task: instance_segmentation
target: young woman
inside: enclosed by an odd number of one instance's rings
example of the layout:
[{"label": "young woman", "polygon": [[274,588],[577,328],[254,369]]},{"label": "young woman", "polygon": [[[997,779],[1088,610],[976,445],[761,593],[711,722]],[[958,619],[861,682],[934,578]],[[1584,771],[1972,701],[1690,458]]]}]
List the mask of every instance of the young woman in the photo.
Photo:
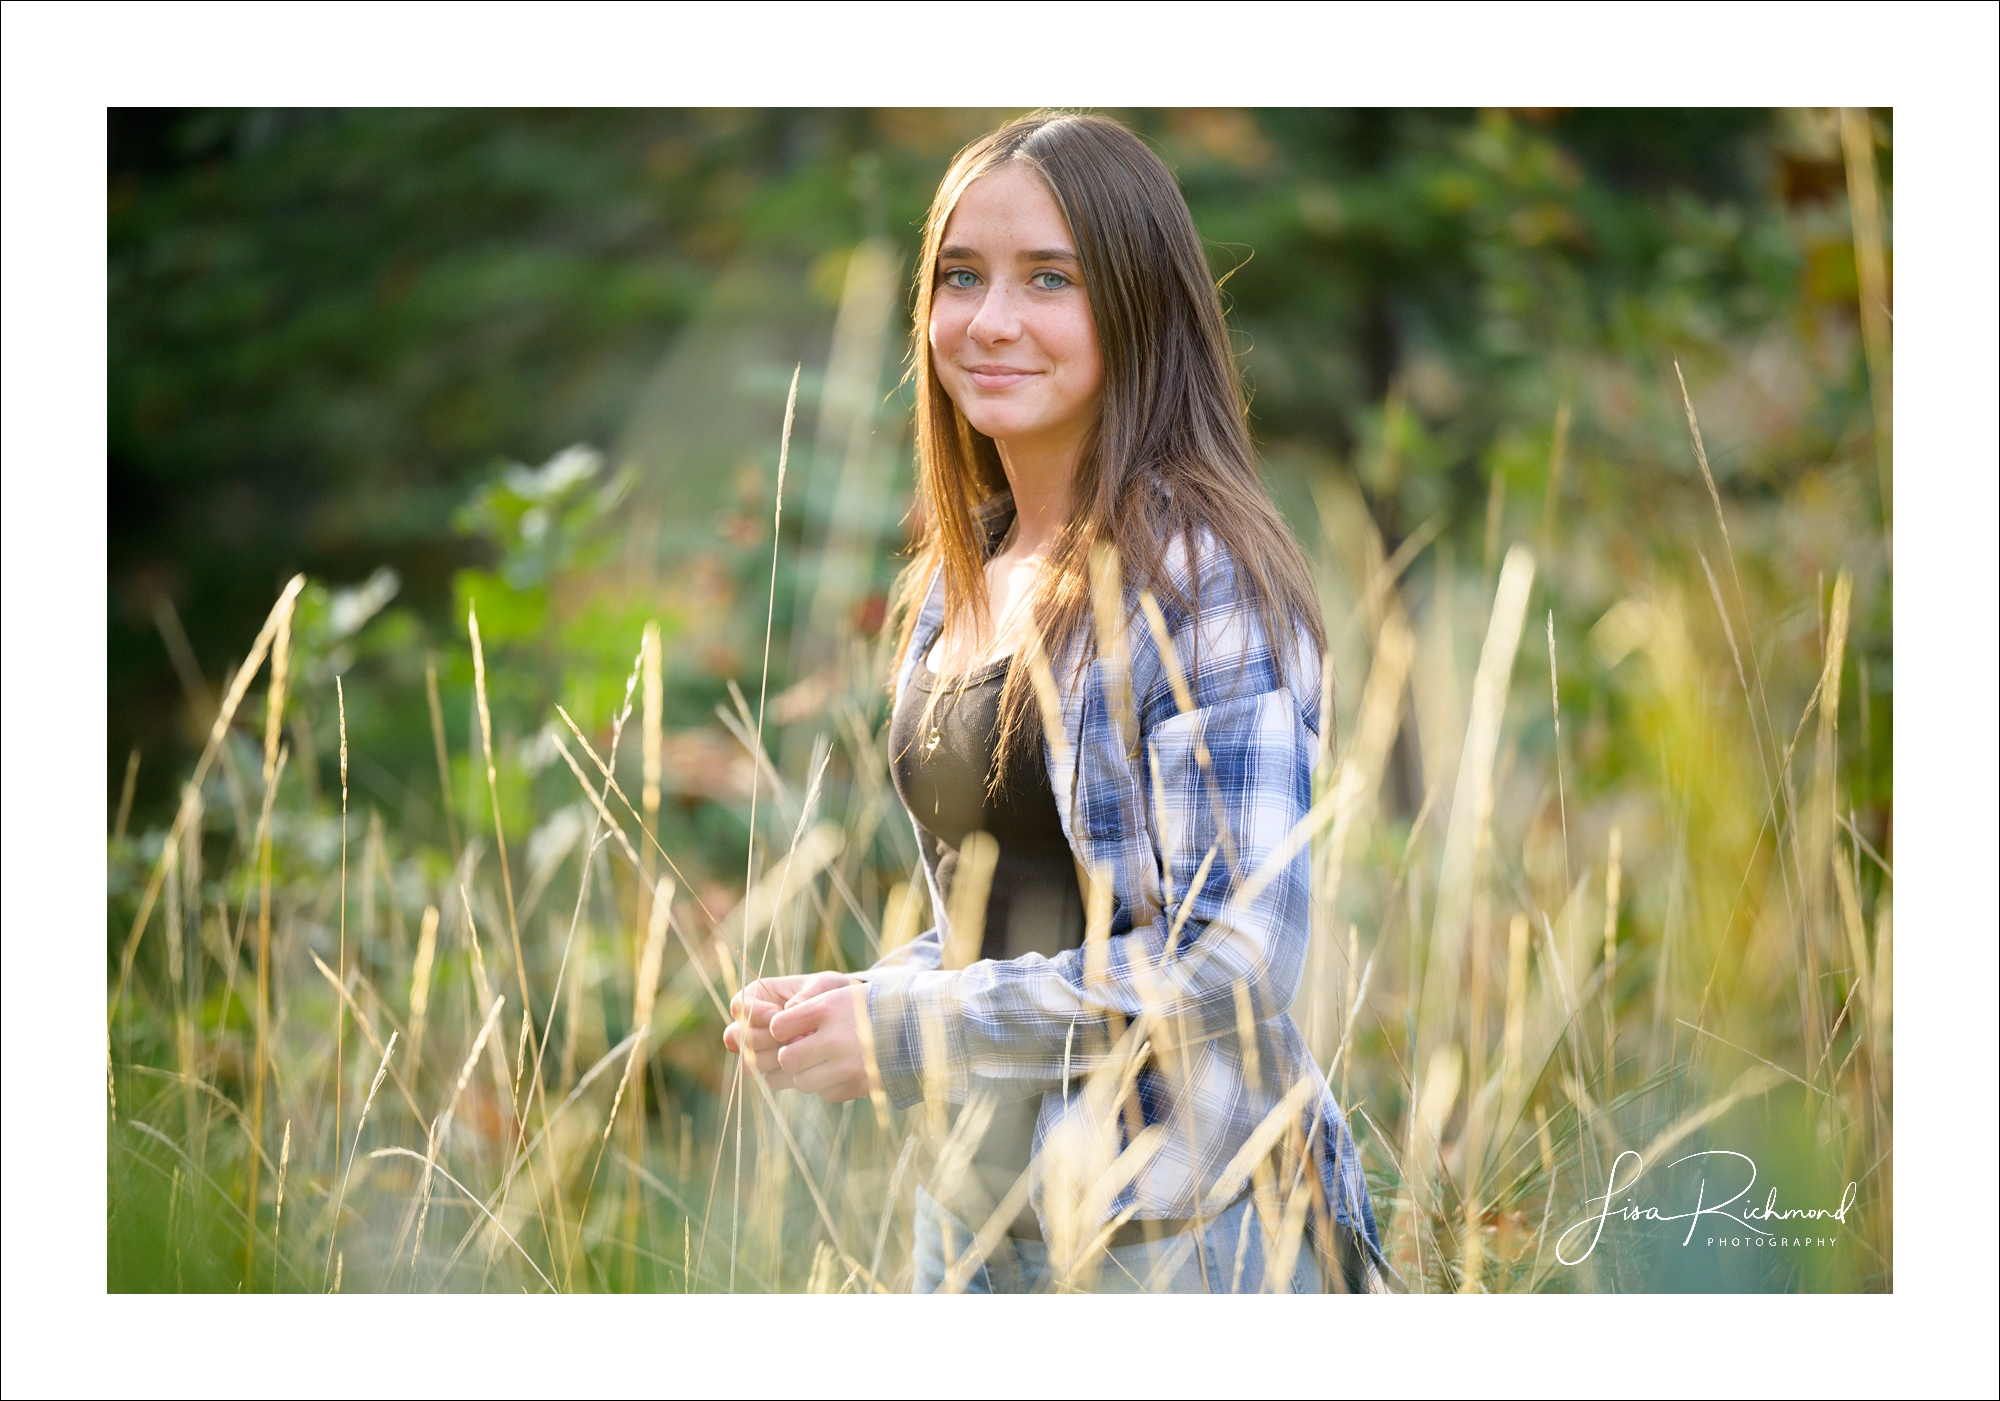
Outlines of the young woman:
[{"label": "young woman", "polygon": [[862,974],[766,979],[742,991],[724,1042],[778,1086],[845,1101],[881,1089],[898,1107],[949,1101],[954,1145],[917,1199],[915,1289],[1300,1290],[1376,1288],[1381,1257],[1369,1195],[1346,1124],[1288,1012],[1303,975],[1309,928],[1307,847],[1300,834],[1319,750],[1321,621],[1307,568],[1258,477],[1222,308],[1188,209],[1169,170],[1136,136],[1104,117],[1054,113],[1020,119],[964,149],[945,176],[929,214],[917,284],[913,344],[923,539],[903,579],[890,746],[894,782],[915,826],[936,925]]}]

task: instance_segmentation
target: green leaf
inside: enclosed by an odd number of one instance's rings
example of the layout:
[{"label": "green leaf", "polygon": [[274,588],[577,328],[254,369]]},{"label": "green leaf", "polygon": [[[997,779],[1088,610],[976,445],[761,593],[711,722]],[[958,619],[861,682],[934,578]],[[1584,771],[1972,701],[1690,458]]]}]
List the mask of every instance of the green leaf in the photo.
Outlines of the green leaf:
[{"label": "green leaf", "polygon": [[491,645],[534,635],[542,628],[547,612],[547,594],[543,587],[517,589],[495,574],[480,569],[462,569],[452,575],[456,617],[462,625],[470,609],[476,607],[483,641]]}]

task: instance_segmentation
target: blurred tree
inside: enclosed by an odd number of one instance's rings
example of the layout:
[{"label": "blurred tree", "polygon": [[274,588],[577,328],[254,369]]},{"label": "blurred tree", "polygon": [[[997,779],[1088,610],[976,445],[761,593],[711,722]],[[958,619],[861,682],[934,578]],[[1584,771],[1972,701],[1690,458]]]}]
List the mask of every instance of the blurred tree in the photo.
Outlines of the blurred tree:
[{"label": "blurred tree", "polygon": [[[922,210],[952,150],[1006,114],[974,111],[118,111],[110,119],[110,743],[114,784],[134,742],[145,750],[140,807],[158,808],[190,754],[178,633],[211,687],[291,571],[354,584],[387,564],[403,582],[393,607],[411,656],[462,631],[452,600],[502,565],[500,546],[457,512],[507,461],[545,462],[573,443],[629,448],[666,364],[738,364],[721,340],[670,353],[689,326],[713,336],[755,317],[791,319],[777,341],[759,343],[758,423],[688,455],[649,458],[636,509],[648,520],[680,510],[651,477],[701,477],[681,524],[755,554],[767,472],[790,356],[806,357],[805,406],[814,404],[848,250],[872,233],[909,267]],[[1644,442],[1601,371],[1610,362],[1658,379],[1672,355],[1698,365],[1771,327],[1832,317],[1851,352],[1831,372],[1849,396],[1777,434],[1791,460],[1830,455],[1865,412],[1847,235],[1816,211],[1830,199],[1844,220],[1838,144],[1769,112],[1356,110],[1122,112],[1176,167],[1226,287],[1280,504],[1311,515],[1300,483],[1337,464],[1352,470],[1389,544],[1440,510],[1477,559],[1493,480],[1538,495],[1557,402],[1577,402],[1570,457],[1586,475],[1618,444],[1620,470],[1691,471],[1652,419]],[[429,748],[420,684],[382,711],[368,750],[385,769],[420,774]],[[1717,475],[1748,490],[1778,456],[1722,435]],[[1616,510],[1638,486],[1632,479],[1587,486],[1588,509]],[[711,694],[735,658],[715,652]]]}]

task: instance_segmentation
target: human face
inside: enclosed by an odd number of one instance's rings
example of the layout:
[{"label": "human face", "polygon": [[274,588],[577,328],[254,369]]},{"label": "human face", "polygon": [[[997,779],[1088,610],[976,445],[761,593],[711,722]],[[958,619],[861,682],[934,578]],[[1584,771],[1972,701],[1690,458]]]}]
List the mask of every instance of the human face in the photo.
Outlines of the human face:
[{"label": "human face", "polygon": [[928,332],[933,370],[944,389],[975,429],[996,441],[1012,474],[1018,459],[1056,454],[1072,465],[1074,450],[1095,423],[1103,374],[1102,357],[1071,231],[1043,178],[1023,163],[1007,162],[981,176],[962,192],[941,238]]}]

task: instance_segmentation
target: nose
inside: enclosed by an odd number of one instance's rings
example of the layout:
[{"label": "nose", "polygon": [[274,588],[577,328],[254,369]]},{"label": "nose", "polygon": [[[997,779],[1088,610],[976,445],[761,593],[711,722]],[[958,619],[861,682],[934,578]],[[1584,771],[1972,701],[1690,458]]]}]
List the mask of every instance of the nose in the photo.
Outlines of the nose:
[{"label": "nose", "polygon": [[967,336],[982,346],[1002,345],[1019,338],[1021,331],[1019,312],[1014,300],[1015,290],[1007,280],[997,280],[990,284],[981,300],[979,309],[967,327]]}]

